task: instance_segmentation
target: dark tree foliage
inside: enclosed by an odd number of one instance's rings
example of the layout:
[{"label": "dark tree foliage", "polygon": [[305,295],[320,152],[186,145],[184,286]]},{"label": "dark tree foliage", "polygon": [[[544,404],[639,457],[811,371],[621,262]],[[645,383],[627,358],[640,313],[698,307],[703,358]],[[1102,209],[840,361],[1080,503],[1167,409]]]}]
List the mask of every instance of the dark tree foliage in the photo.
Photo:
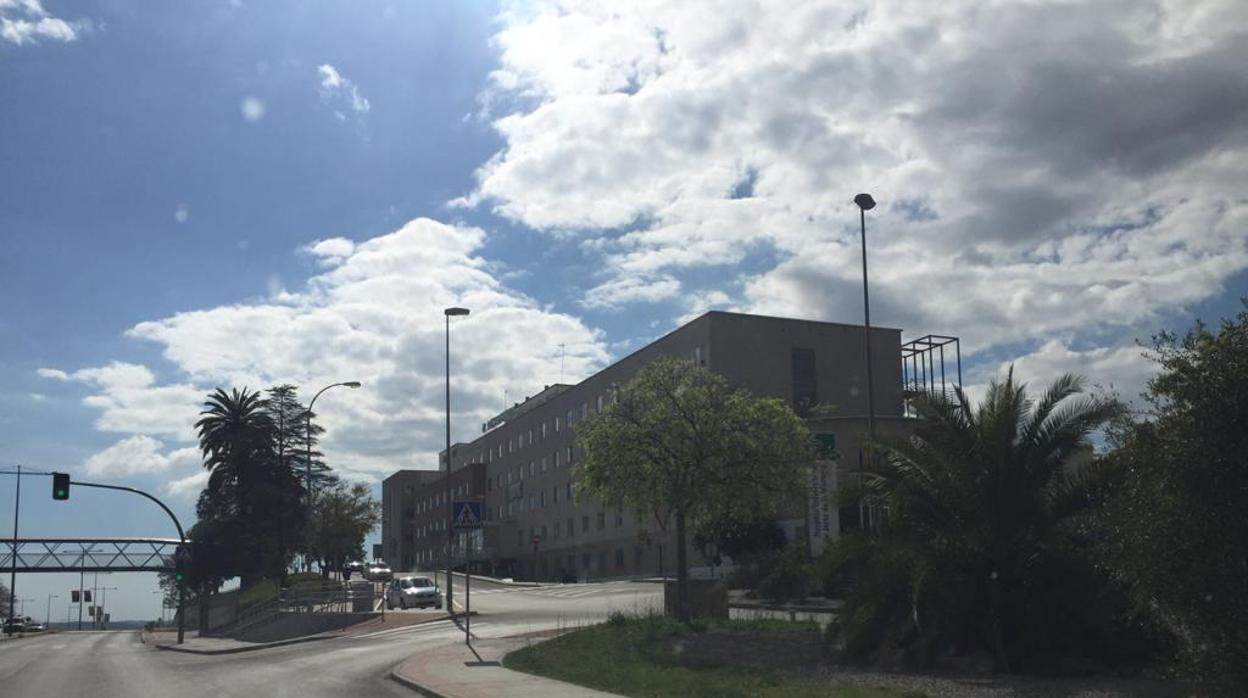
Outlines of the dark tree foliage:
[{"label": "dark tree foliage", "polygon": [[956,402],[935,394],[917,399],[918,418],[912,438],[885,444],[885,454],[866,475],[861,491],[847,490],[848,501],[859,495],[888,512],[882,530],[871,534],[851,534],[828,548],[823,563],[825,587],[845,593],[846,605],[833,634],[845,657],[889,664],[931,665],[943,656],[978,651],[991,652],[1000,671],[1050,670],[1058,652],[1103,659],[1124,619],[1115,614],[1112,590],[1079,555],[1084,544],[1078,527],[1094,503],[1095,466],[1087,436],[1117,413],[1117,403],[1079,396],[1082,381],[1070,375],[1059,378],[1035,401],[1011,374],[1004,382],[992,382],[984,400],[976,409],[959,390]]},{"label": "dark tree foliage", "polygon": [[1106,460],[1112,477],[1107,505],[1100,519],[1104,556],[1110,568],[1130,588],[1139,607],[1153,614],[1177,638],[1183,663],[1199,677],[1248,686],[1248,303],[1243,311],[1213,330],[1198,322],[1183,338],[1166,332],[1154,338],[1151,356],[1160,369],[1144,396],[1151,409],[1143,417],[1119,419],[1111,433],[1114,449]]},{"label": "dark tree foliage", "polygon": [[278,447],[279,429],[269,404],[258,392],[250,392],[246,388],[228,393],[220,389],[211,394],[196,425],[205,467],[210,471],[209,480],[197,503],[199,521],[216,523],[230,538],[235,572],[245,585],[260,577],[283,578],[291,557],[291,541],[302,541],[302,526],[305,519],[304,488],[290,461]]}]

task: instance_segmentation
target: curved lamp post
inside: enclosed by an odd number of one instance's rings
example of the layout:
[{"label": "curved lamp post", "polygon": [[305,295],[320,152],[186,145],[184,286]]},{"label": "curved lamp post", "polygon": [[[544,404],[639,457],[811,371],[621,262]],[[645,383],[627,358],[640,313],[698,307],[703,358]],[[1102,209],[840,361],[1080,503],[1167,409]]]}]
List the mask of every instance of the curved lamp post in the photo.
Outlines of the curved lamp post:
[{"label": "curved lamp post", "polygon": [[468,308],[456,307],[451,307],[444,310],[446,325],[446,458],[445,493],[447,511],[446,532],[446,561],[447,587],[445,600],[448,614],[454,618],[452,587],[452,549],[453,505],[451,498],[451,487],[450,482],[452,466],[451,455],[450,390],[450,359],[449,324],[451,316],[467,316],[470,312]]}]

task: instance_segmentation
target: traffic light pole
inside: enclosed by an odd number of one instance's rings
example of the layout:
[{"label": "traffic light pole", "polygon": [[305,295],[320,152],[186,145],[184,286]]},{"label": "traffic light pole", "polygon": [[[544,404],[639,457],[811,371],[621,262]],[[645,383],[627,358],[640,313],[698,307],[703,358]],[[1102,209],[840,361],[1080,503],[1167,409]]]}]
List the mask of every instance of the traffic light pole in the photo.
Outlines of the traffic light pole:
[{"label": "traffic light pole", "polygon": [[[156,503],[172,520],[177,530],[180,542],[179,551],[185,549],[187,541],[180,523],[171,510],[162,502],[152,495],[138,489],[124,486],[109,485],[76,481],[71,481],[72,485],[129,492],[140,495]],[[177,644],[183,644],[184,638],[185,615],[184,610],[185,591],[183,582],[178,581],[178,627]]]}]

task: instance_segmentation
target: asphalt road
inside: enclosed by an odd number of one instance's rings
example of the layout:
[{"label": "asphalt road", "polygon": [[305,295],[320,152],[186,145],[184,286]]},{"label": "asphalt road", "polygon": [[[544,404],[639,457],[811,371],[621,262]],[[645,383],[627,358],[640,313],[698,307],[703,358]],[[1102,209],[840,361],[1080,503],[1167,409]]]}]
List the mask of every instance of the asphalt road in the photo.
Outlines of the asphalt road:
[{"label": "asphalt road", "polygon": [[[462,640],[464,631],[448,620],[232,655],[204,656],[155,650],[141,643],[135,631],[95,632],[68,632],[0,641],[0,697],[63,698],[133,698],[141,696],[169,696],[177,698],[262,696],[266,698],[300,697],[399,696],[410,698],[416,694],[388,679],[391,668],[418,651]],[[473,585],[472,608],[482,614],[473,619],[472,630],[479,637],[499,637],[537,630],[575,625],[602,619],[613,610],[642,610],[659,599],[658,585],[626,582],[525,588],[507,587],[482,582]],[[435,613],[430,611],[394,611],[402,613]],[[462,588],[456,583],[457,599]]]}]

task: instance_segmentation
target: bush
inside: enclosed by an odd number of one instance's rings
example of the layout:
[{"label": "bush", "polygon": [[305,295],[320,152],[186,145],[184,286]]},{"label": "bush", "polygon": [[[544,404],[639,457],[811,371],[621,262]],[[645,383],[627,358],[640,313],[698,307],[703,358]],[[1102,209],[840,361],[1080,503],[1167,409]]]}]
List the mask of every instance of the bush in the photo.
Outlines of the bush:
[{"label": "bush", "polygon": [[783,601],[804,599],[810,592],[814,578],[813,568],[808,560],[804,544],[800,542],[795,542],[788,545],[773,562],[758,586],[758,594],[768,599]]}]

